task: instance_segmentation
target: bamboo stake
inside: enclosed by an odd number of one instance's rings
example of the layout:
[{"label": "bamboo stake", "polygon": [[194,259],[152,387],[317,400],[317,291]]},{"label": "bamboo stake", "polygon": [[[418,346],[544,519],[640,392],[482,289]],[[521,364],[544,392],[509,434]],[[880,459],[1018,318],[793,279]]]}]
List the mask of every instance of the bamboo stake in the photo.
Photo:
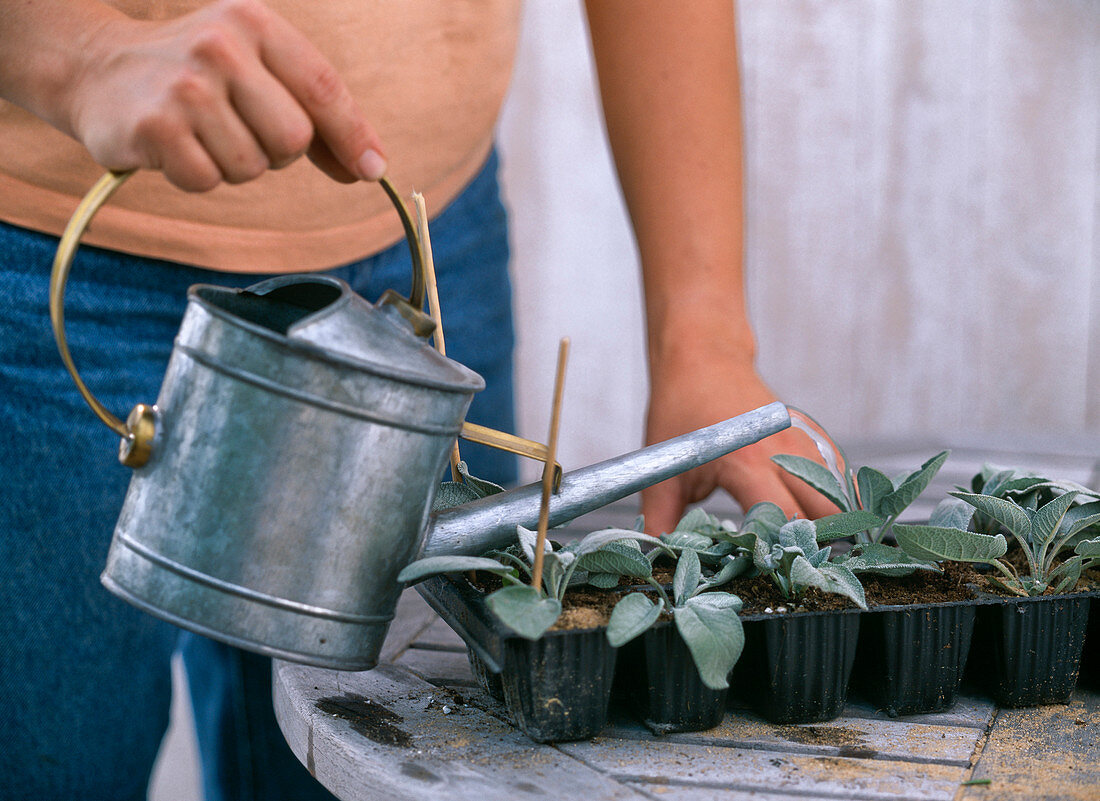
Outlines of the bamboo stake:
[{"label": "bamboo stake", "polygon": [[[432,338],[436,348],[441,355],[446,356],[446,350],[439,297],[427,219],[426,205],[422,194],[414,191],[413,196],[417,217],[417,228],[423,251],[425,280],[430,315],[437,325]],[[450,465],[452,480],[460,481],[458,466],[460,455],[457,437],[450,455]]]},{"label": "bamboo stake", "polygon": [[565,371],[569,348],[569,340],[567,337],[560,340],[548,443],[548,455],[543,467],[541,500],[533,569],[533,587],[537,590],[541,589],[545,544],[547,536],[549,513],[549,502],[554,482],[554,466],[556,462],[556,456]]}]

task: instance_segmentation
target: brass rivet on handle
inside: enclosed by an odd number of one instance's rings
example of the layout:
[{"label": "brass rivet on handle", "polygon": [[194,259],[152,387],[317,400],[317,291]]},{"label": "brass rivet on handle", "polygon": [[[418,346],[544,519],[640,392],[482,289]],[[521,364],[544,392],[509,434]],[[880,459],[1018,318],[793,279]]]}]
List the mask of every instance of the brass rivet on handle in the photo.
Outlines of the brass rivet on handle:
[{"label": "brass rivet on handle", "polygon": [[119,443],[119,461],[124,465],[130,467],[139,467],[145,464],[150,458],[156,431],[157,410],[155,406],[144,404],[137,404],[131,411],[127,418],[126,425],[128,433]]}]

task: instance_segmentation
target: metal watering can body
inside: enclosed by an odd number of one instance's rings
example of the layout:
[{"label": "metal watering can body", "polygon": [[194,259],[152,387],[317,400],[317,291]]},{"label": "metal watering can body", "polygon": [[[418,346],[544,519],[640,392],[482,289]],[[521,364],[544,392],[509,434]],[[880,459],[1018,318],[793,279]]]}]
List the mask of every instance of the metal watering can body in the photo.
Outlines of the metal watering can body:
[{"label": "metal watering can body", "polygon": [[238,292],[199,285],[189,291],[189,303],[156,404],[158,430],[149,462],[135,470],[116,529],[102,581],[110,590],[134,604],[182,626],[268,655],[350,669],[367,666],[362,643],[383,639],[401,587],[392,579],[418,552],[433,495],[473,395],[485,385],[479,376],[440,354],[402,327],[404,321],[383,307],[373,308],[336,279],[288,276]]},{"label": "metal watering can body", "polygon": [[[60,243],[51,278],[50,309],[61,357],[92,410],[122,437],[120,460],[135,468],[101,579],[109,590],[156,616],[223,642],[271,656],[334,669],[361,670],[375,666],[402,587],[395,576],[418,555],[483,552],[514,537],[516,524],[533,526],[539,511],[539,487],[522,488],[431,516],[431,503],[473,394],[485,386],[479,375],[433,350],[425,341],[433,323],[421,312],[423,285],[417,278],[420,254],[407,213],[387,183],[386,188],[402,215],[414,259],[414,289],[410,301],[389,293],[373,307],[339,280],[322,276],[283,276],[240,290],[194,286],[155,407],[137,405],[124,425],[97,402],[79,377],[64,340],[63,301],[65,281],[79,238],[94,212],[126,177],[106,176],[82,203]],[[782,404],[773,404],[740,417],[567,475],[550,504],[554,526],[790,426],[790,418]]]}]

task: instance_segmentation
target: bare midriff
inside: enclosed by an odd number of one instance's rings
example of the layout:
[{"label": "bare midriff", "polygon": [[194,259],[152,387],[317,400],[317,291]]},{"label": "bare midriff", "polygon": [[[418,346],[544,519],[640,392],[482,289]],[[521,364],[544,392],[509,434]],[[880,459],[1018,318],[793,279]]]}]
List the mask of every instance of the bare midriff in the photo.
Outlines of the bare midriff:
[{"label": "bare midriff", "polygon": [[[298,27],[337,67],[383,141],[391,179],[402,192],[423,192],[430,215],[440,212],[474,177],[489,153],[500,108],[509,80],[518,30],[519,0],[473,0],[469,2],[358,0],[269,0],[268,4]],[[291,165],[243,185],[223,185],[202,195],[182,192],[155,172],[140,172],[129,180],[97,215],[82,242],[139,255],[221,270],[244,272],[291,272],[316,270],[346,264],[374,253],[403,238],[401,223],[381,188],[372,183],[339,184],[301,158]],[[82,197],[103,172],[81,145],[17,107],[0,100],[0,221],[58,235]],[[111,3],[135,18],[174,17],[203,5],[205,0],[115,0]]]}]

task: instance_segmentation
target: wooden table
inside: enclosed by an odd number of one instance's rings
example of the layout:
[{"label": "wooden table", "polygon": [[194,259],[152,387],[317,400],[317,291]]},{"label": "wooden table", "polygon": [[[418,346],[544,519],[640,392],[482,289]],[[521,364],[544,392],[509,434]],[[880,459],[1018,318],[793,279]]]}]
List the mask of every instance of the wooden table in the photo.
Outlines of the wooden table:
[{"label": "wooden table", "polygon": [[[987,698],[964,695],[950,712],[890,719],[854,698],[841,717],[828,723],[794,726],[769,724],[746,710],[731,710],[720,727],[706,732],[656,737],[632,719],[616,718],[600,737],[586,742],[538,745],[510,725],[505,709],[476,686],[467,662],[465,646],[416,594],[405,592],[388,646],[388,664],[368,672],[346,673],[279,662],[275,664],[275,710],[293,751],[319,780],[344,801],[420,799],[427,801],[566,798],[588,801],[619,799],[690,799],[694,801],[798,801],[809,798],[1033,801],[1037,799],[1100,800],[1100,693],[1079,689],[1070,705],[999,711]],[[965,785],[967,781],[986,779],[991,784]]]},{"label": "wooden table", "polygon": [[[615,717],[600,737],[584,742],[538,745],[511,726],[503,707],[478,688],[469,669],[464,644],[413,591],[405,591],[383,655],[384,665],[370,672],[346,673],[275,662],[275,711],[291,748],[318,780],[344,801],[419,799],[426,801],[480,801],[571,798],[580,801],[655,799],[703,801],[804,801],[810,799],[977,801],[1100,801],[1100,694],[1090,688],[1079,689],[1070,704],[1018,710],[997,709],[988,698],[966,694],[946,713],[891,719],[854,697],[840,718],[827,723],[795,726],[769,724],[746,710],[731,710],[720,727],[706,732],[656,737],[633,719]],[[580,530],[630,523],[621,508],[582,519]],[[913,468],[935,450],[922,449],[898,464]],[[962,476],[943,474],[939,484],[962,483]]]}]

